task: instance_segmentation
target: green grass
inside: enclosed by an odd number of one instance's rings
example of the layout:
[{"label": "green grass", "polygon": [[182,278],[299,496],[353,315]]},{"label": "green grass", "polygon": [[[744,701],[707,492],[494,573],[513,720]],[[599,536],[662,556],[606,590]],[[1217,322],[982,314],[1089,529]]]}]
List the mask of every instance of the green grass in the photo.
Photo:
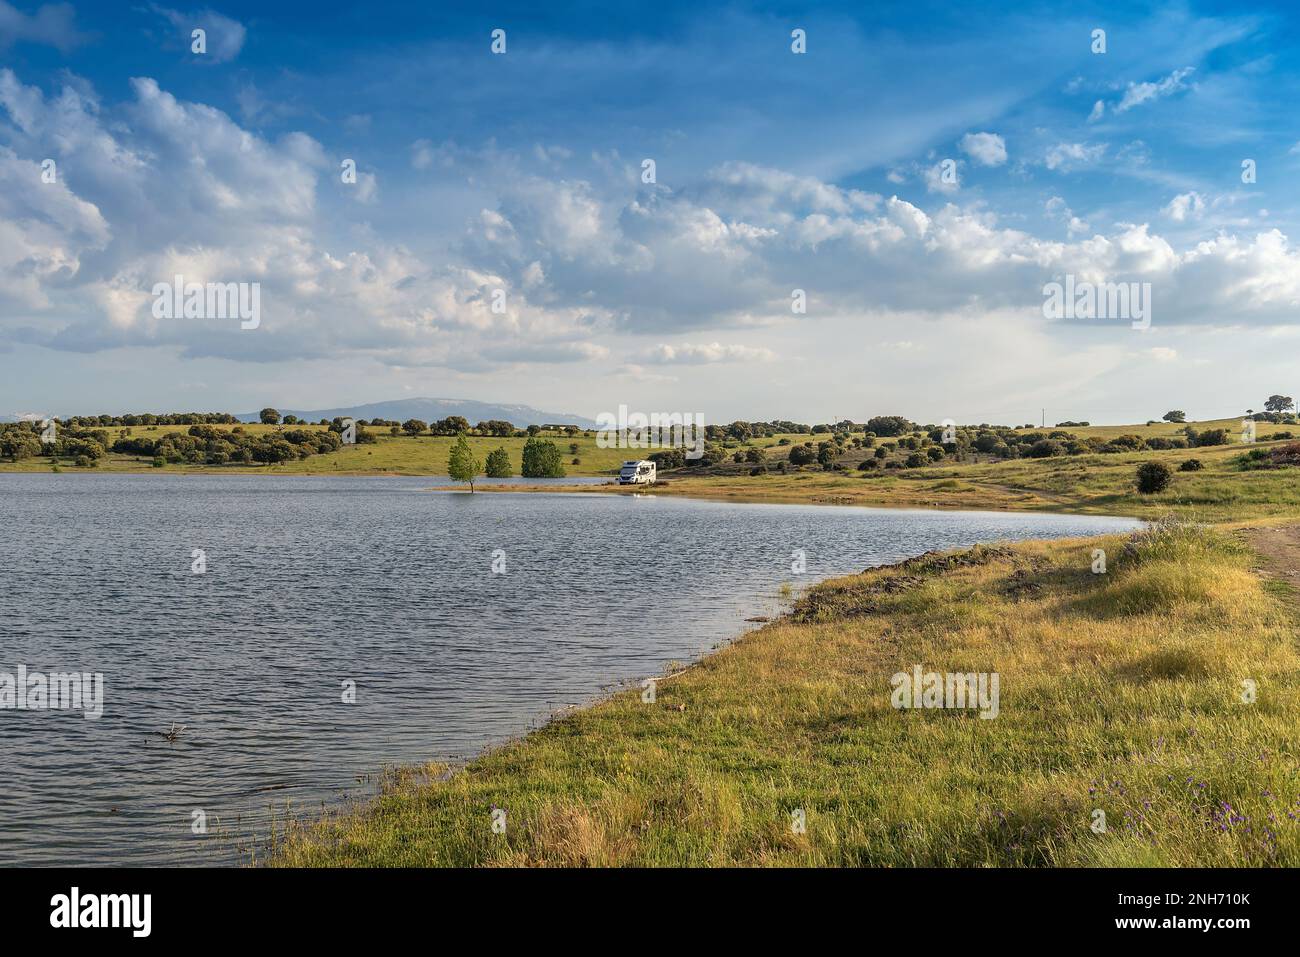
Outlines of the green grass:
[{"label": "green grass", "polygon": [[[93,469],[81,469],[64,459],[59,466],[67,472],[101,471],[116,472],[162,471],[273,474],[382,474],[445,475],[453,437],[431,436],[390,436],[387,429],[370,428],[378,443],[349,446],[336,452],[272,466],[244,465],[220,466],[173,464],[154,470],[148,457],[109,454]],[[562,433],[543,433],[540,437],[554,442],[560,449],[566,474],[578,477],[615,473],[622,461],[630,456],[626,450],[598,448],[594,432],[589,436],[580,433],[572,438]],[[476,458],[483,462],[490,451],[503,446],[509,453],[516,476],[520,472],[524,438],[487,438],[470,436],[468,441]],[[13,463],[0,460],[0,472],[49,472],[51,462],[42,456]],[[188,426],[132,427],[131,435],[157,438],[169,432],[187,432]],[[245,423],[244,430],[254,434],[297,429],[324,430],[320,425],[271,426]],[[120,429],[109,426],[103,430],[114,440]],[[570,453],[570,444],[577,442],[578,453]],[[234,426],[214,426],[225,431]],[[571,464],[574,457],[579,459],[579,465]]]},{"label": "green grass", "polygon": [[[1194,514],[1206,521],[1231,522],[1294,514],[1300,509],[1300,481],[1292,468],[1242,472],[1236,462],[1245,447],[1239,444],[1193,449],[933,465],[917,469],[873,472],[825,472],[815,468],[782,474],[773,471],[759,477],[745,474],[693,476],[686,472],[668,474],[655,490],[655,494],[722,498],[734,500],[871,505],[889,507],[946,507],[1116,514],[1150,517],[1171,512]],[[1201,460],[1205,468],[1196,472],[1176,472],[1170,488],[1155,495],[1140,495],[1134,486],[1137,465],[1152,460],[1166,462],[1173,470],[1190,457]],[[1258,442],[1255,447],[1268,447],[1278,443]]]},{"label": "green grass", "polygon": [[[1300,772],[1300,662],[1291,612],[1250,572],[1251,553],[1221,531],[1167,524],[1128,543],[1119,537],[974,550],[955,560],[922,559],[824,583],[803,596],[790,616],[762,628],[659,686],[653,705],[633,690],[562,718],[448,776],[401,775],[375,803],[293,829],[274,851],[275,864],[394,866],[458,865],[1175,866],[1300,865]],[[919,664],[926,670],[1000,674],[1000,714],[988,721],[969,711],[893,709],[889,676]],[[1091,574],[1092,548],[1108,551],[1108,574]],[[507,810],[506,834],[491,831],[492,807]],[[807,833],[792,833],[791,811],[806,812]],[[1255,703],[1242,701],[1245,679],[1257,683]],[[1106,833],[1091,829],[1095,809],[1106,814]],[[1221,825],[1223,801],[1243,820]]]}]

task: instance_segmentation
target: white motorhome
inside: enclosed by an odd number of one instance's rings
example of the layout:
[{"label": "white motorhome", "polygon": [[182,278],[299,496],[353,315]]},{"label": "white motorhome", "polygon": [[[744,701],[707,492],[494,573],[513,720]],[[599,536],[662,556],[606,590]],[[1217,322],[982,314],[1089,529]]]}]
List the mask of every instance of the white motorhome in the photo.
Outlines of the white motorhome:
[{"label": "white motorhome", "polygon": [[652,461],[644,460],[623,461],[618,477],[619,485],[636,484],[653,484],[656,480],[656,464]]}]

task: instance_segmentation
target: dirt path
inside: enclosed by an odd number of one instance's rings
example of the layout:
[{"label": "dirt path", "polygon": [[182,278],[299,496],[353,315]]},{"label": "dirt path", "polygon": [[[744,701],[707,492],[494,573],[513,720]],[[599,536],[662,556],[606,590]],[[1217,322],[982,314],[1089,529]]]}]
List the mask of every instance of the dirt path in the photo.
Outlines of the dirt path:
[{"label": "dirt path", "polygon": [[1266,576],[1300,588],[1300,525],[1277,526],[1249,528],[1244,531],[1245,540],[1259,553],[1263,562],[1260,572]]}]

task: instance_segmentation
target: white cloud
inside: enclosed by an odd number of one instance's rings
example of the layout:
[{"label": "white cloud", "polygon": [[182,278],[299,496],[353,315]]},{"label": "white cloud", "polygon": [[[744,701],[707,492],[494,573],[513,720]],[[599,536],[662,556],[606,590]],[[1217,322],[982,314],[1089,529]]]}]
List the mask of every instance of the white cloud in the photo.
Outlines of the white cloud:
[{"label": "white cloud", "polygon": [[[928,192],[950,195],[958,192],[960,187],[958,168],[955,160],[946,159],[925,168],[922,172],[922,177]],[[944,164],[953,164],[948,167]]]},{"label": "white cloud", "polygon": [[31,15],[24,14],[5,0],[0,0],[0,50],[4,50],[18,42],[29,42],[52,46],[65,54],[88,41],[88,37],[78,32],[74,24],[75,12],[70,3],[43,4]]},{"label": "white cloud", "polygon": [[960,142],[960,149],[968,155],[976,162],[983,166],[994,167],[1004,164],[1007,160],[1007,153],[1003,137],[994,133],[981,132],[966,134]]},{"label": "white cloud", "polygon": [[1144,103],[1151,102],[1168,96],[1185,88],[1184,79],[1194,71],[1194,67],[1186,67],[1174,71],[1166,77],[1157,82],[1129,83],[1123,96],[1115,108],[1115,112],[1122,113]]},{"label": "white cloud", "polygon": [[431,142],[426,139],[418,139],[411,144],[411,166],[418,170],[424,170],[432,166],[434,159],[434,155]]},{"label": "white cloud", "polygon": [[643,356],[639,361],[652,364],[709,364],[725,362],[766,362],[775,360],[777,354],[770,349],[734,344],[724,345],[716,341],[711,343],[693,344],[659,344]]},{"label": "white cloud", "polygon": [[1178,222],[1199,218],[1205,208],[1204,198],[1194,190],[1176,196],[1163,210],[1165,215]]},{"label": "white cloud", "polygon": [[1096,122],[1103,118],[1105,111],[1105,105],[1104,101],[1099,99],[1094,104],[1088,118],[1088,123]]},{"label": "white cloud", "polygon": [[1068,143],[1062,142],[1048,149],[1044,161],[1047,168],[1053,170],[1058,169],[1067,170],[1074,167],[1093,164],[1102,158],[1107,148],[1107,144]]},{"label": "white cloud", "polygon": [[[754,164],[725,163],[674,191],[631,184],[621,175],[594,179],[530,174],[527,160],[489,147],[474,160],[477,211],[450,250],[415,250],[361,228],[339,229],[349,198],[319,184],[338,175],[333,152],[302,132],[271,139],[251,133],[218,109],[178,99],[147,77],[132,82],[133,100],[107,107],[73,84],[49,96],[0,72],[0,218],[0,339],[83,353],[128,346],[168,346],[184,354],[273,362],[329,357],[411,368],[450,365],[469,373],[532,363],[597,363],[624,352],[627,333],[654,335],[659,346],[633,358],[620,375],[656,376],[645,369],[712,367],[721,375],[751,362],[765,362],[840,323],[874,341],[916,344],[909,358],[934,354],[925,323],[957,318],[1012,322],[1058,336],[1041,318],[1042,284],[1070,272],[1080,279],[1152,282],[1156,325],[1290,323],[1300,299],[1300,255],[1278,229],[1250,236],[1221,235],[1179,250],[1144,223],[1124,224],[1093,236],[1060,196],[1046,200],[1045,213],[1068,228],[1066,242],[1007,226],[989,208],[914,195],[882,197]],[[151,318],[148,291],[178,271],[191,281],[262,282],[264,321],[255,335]],[[72,185],[39,183],[39,164],[50,143],[60,164],[79,171]],[[1105,146],[1061,143],[1061,163],[1099,155]],[[791,313],[793,288],[808,292],[808,314]],[[425,144],[430,156],[461,163],[453,149]],[[498,289],[505,294],[505,312],[491,308]],[[458,182],[462,169],[434,170]]]},{"label": "white cloud", "polygon": [[1072,236],[1081,233],[1087,232],[1090,228],[1087,222],[1077,217],[1062,198],[1058,196],[1053,196],[1044,203],[1044,209],[1049,218],[1060,220],[1066,224],[1068,234]]},{"label": "white cloud", "polygon": [[246,38],[246,29],[240,22],[209,8],[188,12],[181,12],[151,3],[151,9],[170,23],[187,51],[191,49],[193,29],[204,29],[206,36],[206,52],[203,56],[213,63],[224,63],[235,59],[241,51]]}]

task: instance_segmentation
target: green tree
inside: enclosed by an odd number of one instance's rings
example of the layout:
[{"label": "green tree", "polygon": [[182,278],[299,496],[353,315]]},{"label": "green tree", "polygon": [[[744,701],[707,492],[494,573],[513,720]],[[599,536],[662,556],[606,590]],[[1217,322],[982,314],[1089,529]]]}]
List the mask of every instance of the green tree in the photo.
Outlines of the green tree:
[{"label": "green tree", "polygon": [[1184,412],[1180,410],[1172,410],[1163,414],[1162,419],[1165,421],[1173,423],[1183,423],[1186,421]]},{"label": "green tree", "polygon": [[474,493],[474,480],[483,470],[483,464],[474,457],[465,435],[461,433],[458,437],[450,452],[448,463],[448,474],[455,481],[469,482],[471,493]]},{"label": "green tree", "polygon": [[422,420],[411,418],[402,424],[402,429],[412,436],[415,436],[425,431],[429,426]]},{"label": "green tree", "polygon": [[485,469],[486,475],[491,478],[508,478],[513,476],[513,468],[508,454],[504,447],[500,447],[488,454]]},{"label": "green tree", "polygon": [[554,442],[531,437],[524,445],[522,457],[522,476],[527,477],[542,477],[549,478],[564,477],[566,473],[561,463],[561,452]]},{"label": "green tree", "polygon": [[1280,413],[1293,409],[1295,404],[1292,398],[1284,395],[1274,394],[1269,397],[1265,403],[1265,409],[1269,412]]},{"label": "green tree", "polygon": [[261,423],[273,425],[279,424],[280,420],[280,414],[276,409],[267,407],[261,410],[259,415]]},{"label": "green tree", "polygon": [[872,417],[866,424],[866,430],[877,436],[898,436],[912,430],[912,423],[904,417],[894,415],[892,416],[880,416]]},{"label": "green tree", "polygon": [[8,456],[15,462],[21,459],[38,456],[41,451],[41,446],[37,437],[29,432],[15,428],[0,433],[0,454]]}]

